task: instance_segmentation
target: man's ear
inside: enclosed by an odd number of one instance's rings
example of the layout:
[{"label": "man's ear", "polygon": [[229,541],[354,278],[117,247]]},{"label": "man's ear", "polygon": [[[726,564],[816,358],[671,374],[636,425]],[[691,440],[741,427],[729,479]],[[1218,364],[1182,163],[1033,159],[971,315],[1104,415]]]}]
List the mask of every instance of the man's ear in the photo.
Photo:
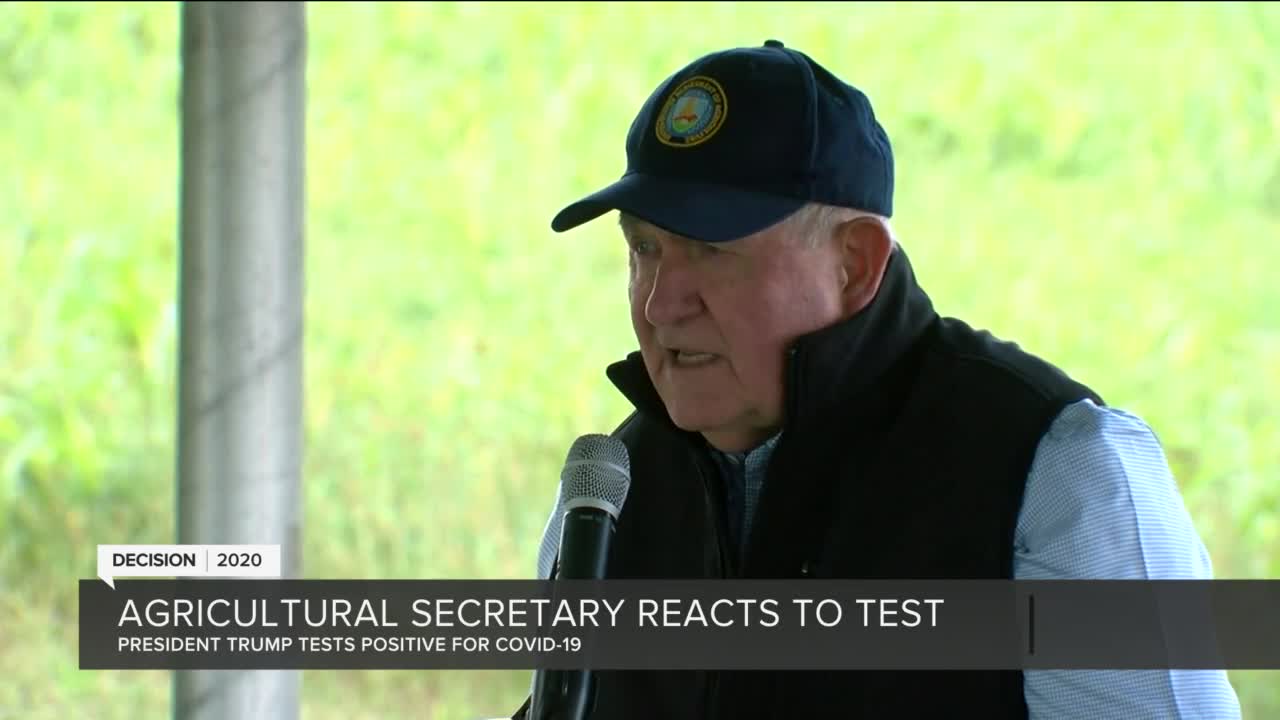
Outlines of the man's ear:
[{"label": "man's ear", "polygon": [[841,255],[843,285],[842,290],[842,308],[847,316],[854,315],[866,307],[876,296],[891,254],[893,243],[888,229],[880,220],[870,217],[860,217],[842,222],[835,230],[835,239]]}]

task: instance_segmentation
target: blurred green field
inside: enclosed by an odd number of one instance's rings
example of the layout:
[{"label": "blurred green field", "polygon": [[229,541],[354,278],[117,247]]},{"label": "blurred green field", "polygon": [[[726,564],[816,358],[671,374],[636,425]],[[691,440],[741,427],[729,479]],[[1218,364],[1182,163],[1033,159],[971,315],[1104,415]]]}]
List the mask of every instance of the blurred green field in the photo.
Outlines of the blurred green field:
[{"label": "blurred green field", "polygon": [[[869,92],[898,152],[896,229],[937,306],[1051,359],[1157,429],[1220,577],[1280,577],[1280,132],[1280,7],[1261,5],[948,5],[594,4],[498,5],[322,3],[310,5],[306,339],[305,576],[310,577],[528,577],[563,456],[575,436],[611,429],[628,409],[603,376],[603,366],[630,350],[623,244],[607,220],[558,237],[547,226],[556,209],[622,172],[624,135],[639,104],[658,81],[701,52],[778,37]],[[173,542],[178,138],[178,5],[170,3],[2,4],[0,15],[0,333],[0,718],[163,719],[169,712],[169,674],[77,671],[75,579],[93,576],[94,544]],[[510,711],[521,701],[528,673],[306,672],[303,681],[305,719],[422,718],[466,720]],[[1280,671],[1232,673],[1248,718],[1280,718]]]}]

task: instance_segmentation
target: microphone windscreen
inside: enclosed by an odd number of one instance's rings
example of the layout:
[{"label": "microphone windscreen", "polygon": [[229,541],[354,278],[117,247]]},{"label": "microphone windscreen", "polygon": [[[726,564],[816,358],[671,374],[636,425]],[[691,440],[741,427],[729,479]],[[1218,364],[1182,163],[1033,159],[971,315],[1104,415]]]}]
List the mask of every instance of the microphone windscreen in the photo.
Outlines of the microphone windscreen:
[{"label": "microphone windscreen", "polygon": [[628,493],[630,482],[630,468],[628,451],[621,441],[606,435],[586,435],[577,439],[571,447],[559,483],[559,494],[555,505],[547,519],[539,546],[536,567],[536,578],[544,580],[551,579],[559,552],[564,515],[572,507],[598,507],[610,514],[616,521]]},{"label": "microphone windscreen", "polygon": [[589,434],[578,438],[570,448],[566,462],[561,474],[560,493],[560,512],[566,512],[577,507],[593,507],[607,511],[616,521],[626,500],[630,483],[630,464],[627,449],[621,441],[611,436],[600,434]]}]

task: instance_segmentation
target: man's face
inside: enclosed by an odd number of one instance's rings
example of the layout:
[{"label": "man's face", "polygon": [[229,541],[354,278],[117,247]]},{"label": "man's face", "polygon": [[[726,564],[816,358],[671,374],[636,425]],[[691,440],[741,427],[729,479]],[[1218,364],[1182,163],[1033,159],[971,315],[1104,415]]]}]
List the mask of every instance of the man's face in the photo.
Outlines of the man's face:
[{"label": "man's face", "polygon": [[787,222],[732,242],[709,244],[682,238],[625,215],[621,222],[630,250],[630,300],[633,325],[649,375],[677,427],[702,433],[712,445],[728,452],[749,449],[776,431],[783,421],[785,350],[796,338],[840,320],[842,276],[839,252],[834,243],[824,242],[813,248],[804,238],[790,237]]}]

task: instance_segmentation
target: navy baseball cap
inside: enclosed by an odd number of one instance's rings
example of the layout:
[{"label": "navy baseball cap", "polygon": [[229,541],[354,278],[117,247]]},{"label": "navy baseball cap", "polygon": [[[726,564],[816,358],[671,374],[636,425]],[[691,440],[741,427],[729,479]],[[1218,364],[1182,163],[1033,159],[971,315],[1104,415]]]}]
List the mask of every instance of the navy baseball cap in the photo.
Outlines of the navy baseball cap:
[{"label": "navy baseball cap", "polygon": [[646,101],[630,128],[626,143],[627,170],[618,181],[562,209],[552,221],[552,230],[562,232],[618,209],[676,234],[708,242],[729,241],[769,228],[811,201],[891,216],[894,172],[890,142],[864,93],[836,77],[808,56],[771,39],[761,47],[729,49],[705,55],[665,80]]}]

